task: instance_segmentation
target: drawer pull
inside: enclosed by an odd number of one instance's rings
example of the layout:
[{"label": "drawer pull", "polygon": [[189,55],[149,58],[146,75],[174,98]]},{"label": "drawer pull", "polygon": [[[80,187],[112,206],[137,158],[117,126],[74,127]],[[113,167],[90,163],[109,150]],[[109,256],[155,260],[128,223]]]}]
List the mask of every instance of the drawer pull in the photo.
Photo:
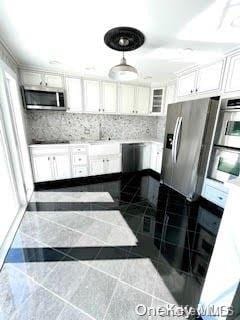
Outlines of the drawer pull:
[{"label": "drawer pull", "polygon": [[217,197],[221,200],[223,200],[223,197],[219,196]]}]

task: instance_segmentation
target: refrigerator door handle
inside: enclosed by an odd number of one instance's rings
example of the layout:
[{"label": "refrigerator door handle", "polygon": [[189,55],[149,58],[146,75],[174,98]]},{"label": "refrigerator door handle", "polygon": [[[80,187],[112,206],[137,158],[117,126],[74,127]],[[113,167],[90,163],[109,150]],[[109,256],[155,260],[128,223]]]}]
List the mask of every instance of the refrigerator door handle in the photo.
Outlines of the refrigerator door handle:
[{"label": "refrigerator door handle", "polygon": [[177,133],[178,125],[180,117],[177,117],[177,119],[175,125],[173,137],[172,148],[172,161],[174,164],[175,152],[175,148]]},{"label": "refrigerator door handle", "polygon": [[179,117],[176,133],[176,139],[173,140],[175,140],[174,143],[173,158],[173,163],[176,163],[177,161],[177,156],[179,141],[179,136],[182,123],[182,119],[184,118],[180,117]]}]

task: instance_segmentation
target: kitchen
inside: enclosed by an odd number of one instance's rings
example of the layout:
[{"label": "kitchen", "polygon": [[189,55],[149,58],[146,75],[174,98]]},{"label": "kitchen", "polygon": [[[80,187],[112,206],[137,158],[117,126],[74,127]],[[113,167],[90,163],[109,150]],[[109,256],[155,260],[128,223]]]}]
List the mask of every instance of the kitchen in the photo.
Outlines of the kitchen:
[{"label": "kitchen", "polygon": [[[167,305],[196,307],[215,303],[236,310],[232,319],[237,318],[239,301],[238,246],[232,250],[240,237],[227,218],[235,214],[234,193],[240,172],[239,134],[240,114],[240,83],[239,78],[240,52],[238,39],[240,6],[232,1],[207,1],[190,5],[189,16],[180,9],[173,13],[171,4],[161,1],[143,2],[134,20],[130,13],[136,4],[128,4],[130,10],[123,19],[115,12],[113,4],[106,4],[112,15],[104,12],[105,22],[94,12],[96,22],[90,26],[87,15],[93,4],[103,13],[102,7],[93,0],[84,5],[63,3],[59,7],[59,15],[68,21],[63,28],[55,15],[55,0],[47,10],[38,5],[39,14],[28,0],[21,3],[11,0],[12,6],[4,0],[0,4],[2,36],[0,45],[1,77],[1,164],[3,211],[9,210],[9,214],[2,218],[0,261],[1,315],[4,319],[137,319],[140,315],[136,308],[140,303],[152,309]],[[232,232],[234,240],[229,247],[225,267],[233,277],[214,293],[212,272],[222,277],[218,247],[224,247],[227,239],[224,235]],[[198,22],[209,21],[214,11],[215,22],[200,34]],[[152,13],[153,23],[147,18],[146,28],[141,25],[141,19],[146,18],[145,8]],[[18,11],[32,22],[33,30],[18,16]],[[224,302],[219,298],[228,285],[231,290],[226,295]],[[177,20],[168,24],[165,15],[170,15]],[[175,30],[175,43],[171,43],[171,27]],[[41,20],[41,14],[46,16],[46,25]],[[66,19],[65,10],[69,9],[71,13]],[[88,26],[89,34],[84,33],[84,26]],[[199,312],[203,319],[210,315]],[[67,44],[61,43],[64,35]],[[23,295],[18,293],[22,285]],[[78,16],[80,7],[82,21]],[[191,39],[196,30],[196,39]],[[20,36],[14,38],[13,31]],[[161,21],[167,25],[166,31]],[[28,17],[26,7],[31,13]]]}]

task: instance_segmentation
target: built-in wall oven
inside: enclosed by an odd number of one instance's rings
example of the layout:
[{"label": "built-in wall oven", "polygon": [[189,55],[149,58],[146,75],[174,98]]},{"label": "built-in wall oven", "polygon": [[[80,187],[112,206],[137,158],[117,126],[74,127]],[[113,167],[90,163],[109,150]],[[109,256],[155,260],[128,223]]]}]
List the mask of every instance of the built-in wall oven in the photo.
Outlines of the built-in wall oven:
[{"label": "built-in wall oven", "polygon": [[47,88],[43,88],[40,86],[24,86],[23,88],[22,86],[22,91],[23,101],[26,108],[27,109],[49,110],[57,110],[62,111],[66,110],[65,104],[64,101],[64,91],[61,89],[52,88],[48,87]]},{"label": "built-in wall oven", "polygon": [[208,176],[213,179],[217,180],[221,182],[225,182],[235,178],[240,175],[240,98],[222,99],[221,106],[218,124],[217,126],[213,149],[209,169]]}]

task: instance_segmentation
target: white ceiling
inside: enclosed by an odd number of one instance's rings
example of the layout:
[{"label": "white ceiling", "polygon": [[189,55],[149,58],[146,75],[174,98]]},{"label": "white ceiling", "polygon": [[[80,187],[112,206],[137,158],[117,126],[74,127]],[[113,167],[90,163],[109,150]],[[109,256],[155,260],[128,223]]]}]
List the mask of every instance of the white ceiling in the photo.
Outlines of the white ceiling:
[{"label": "white ceiling", "polygon": [[[198,63],[204,63],[222,56],[226,52],[239,46],[240,40],[240,28],[232,27],[231,24],[234,18],[240,17],[240,0],[124,0],[120,1],[108,0],[34,0],[0,0],[0,37],[21,65],[58,70],[86,75],[106,77],[111,66],[120,63],[120,53],[112,50],[105,46],[103,39],[104,35],[109,29],[119,26],[129,26],[137,28],[143,32],[146,38],[144,45],[136,51],[126,53],[127,62],[138,69],[141,81],[145,77],[153,77],[147,81],[160,82],[173,78],[175,72]],[[62,62],[59,64],[49,64],[51,60]],[[193,50],[184,50],[189,48]]]}]

